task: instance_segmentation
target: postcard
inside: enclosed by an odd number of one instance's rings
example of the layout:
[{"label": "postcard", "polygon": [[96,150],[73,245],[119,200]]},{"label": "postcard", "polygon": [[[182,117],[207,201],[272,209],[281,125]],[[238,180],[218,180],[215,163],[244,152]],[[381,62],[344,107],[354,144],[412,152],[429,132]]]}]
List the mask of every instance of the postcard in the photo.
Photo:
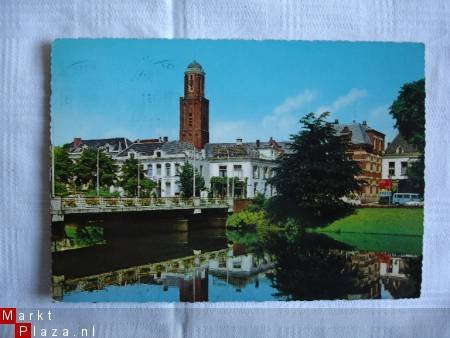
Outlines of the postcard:
[{"label": "postcard", "polygon": [[425,108],[424,45],[415,43],[303,41],[108,39],[58,39],[53,42],[51,66],[51,187],[52,271],[53,299],[66,302],[217,302],[388,299],[419,298],[421,287],[424,190]]}]

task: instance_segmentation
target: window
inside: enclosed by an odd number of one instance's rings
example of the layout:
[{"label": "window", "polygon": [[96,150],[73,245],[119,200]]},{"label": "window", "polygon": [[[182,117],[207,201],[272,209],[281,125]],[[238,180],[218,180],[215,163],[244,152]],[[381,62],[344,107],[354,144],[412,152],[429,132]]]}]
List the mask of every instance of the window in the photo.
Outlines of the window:
[{"label": "window", "polygon": [[202,175],[203,175],[203,165],[200,165],[199,168],[199,174]]},{"label": "window", "polygon": [[388,175],[391,176],[395,176],[395,162],[389,162],[389,166]]},{"label": "window", "polygon": [[401,174],[402,176],[406,176],[407,174],[408,163],[405,161],[403,162],[402,160],[401,165]]},{"label": "window", "polygon": [[255,179],[259,179],[259,170],[258,166],[253,166],[253,178]]},{"label": "window", "polygon": [[166,172],[166,176],[171,176],[171,163],[167,163],[165,164]]},{"label": "window", "polygon": [[254,182],[253,193],[254,197],[255,196],[257,191],[258,185],[258,183],[256,182]]},{"label": "window", "polygon": [[263,169],[263,178],[266,179],[269,177],[267,176],[268,174],[268,169],[269,168],[265,167]]},{"label": "window", "polygon": [[175,163],[175,176],[179,176],[180,172],[180,163]]},{"label": "window", "polygon": [[219,167],[219,176],[222,177],[226,177],[227,175],[227,166],[221,165]]},{"label": "window", "polygon": [[170,181],[166,181],[165,184],[165,195],[168,196],[171,194],[171,183]]},{"label": "window", "polygon": [[402,154],[404,151],[402,147],[400,146],[399,145],[396,149],[396,153],[398,154]]},{"label": "window", "polygon": [[242,165],[235,165],[233,166],[233,170],[234,174],[233,172],[234,177],[239,177],[237,178],[241,179],[243,175],[242,169]]},{"label": "window", "polygon": [[153,175],[153,165],[151,164],[148,165],[148,169],[147,173],[149,177],[152,177]]},{"label": "window", "polygon": [[159,176],[161,175],[161,164],[157,164],[156,167],[156,175]]},{"label": "window", "polygon": [[130,153],[130,159],[134,159],[135,158],[135,154],[134,153]]}]

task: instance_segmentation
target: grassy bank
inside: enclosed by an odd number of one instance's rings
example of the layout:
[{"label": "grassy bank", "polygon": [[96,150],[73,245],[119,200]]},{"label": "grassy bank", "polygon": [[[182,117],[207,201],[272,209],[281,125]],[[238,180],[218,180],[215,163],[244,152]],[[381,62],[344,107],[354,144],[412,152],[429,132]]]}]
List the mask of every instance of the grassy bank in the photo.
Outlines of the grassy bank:
[{"label": "grassy bank", "polygon": [[423,232],[423,209],[417,208],[359,208],[354,214],[336,221],[323,228],[317,229],[318,232],[333,233],[348,233],[371,234],[396,235],[417,236],[422,236]]},{"label": "grassy bank", "polygon": [[330,232],[326,233],[322,232],[333,239],[351,246],[358,250],[372,251],[377,252],[384,252],[400,254],[420,255],[422,252],[422,236],[410,236],[394,235],[374,234],[352,233],[340,232],[342,233]]}]

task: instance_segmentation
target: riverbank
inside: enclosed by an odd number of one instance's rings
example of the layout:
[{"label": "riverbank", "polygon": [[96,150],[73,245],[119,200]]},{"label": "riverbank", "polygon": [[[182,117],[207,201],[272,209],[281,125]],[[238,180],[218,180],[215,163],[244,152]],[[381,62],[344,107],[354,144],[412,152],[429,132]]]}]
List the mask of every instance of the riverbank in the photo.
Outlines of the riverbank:
[{"label": "riverbank", "polygon": [[349,233],[372,234],[392,235],[415,236],[423,236],[423,209],[419,208],[358,208],[355,213],[351,215],[336,221],[325,227],[317,229],[316,232],[335,233]]},{"label": "riverbank", "polygon": [[405,254],[422,255],[423,217],[423,209],[401,208],[359,208],[354,214],[334,222],[326,227],[312,230],[311,231],[324,234],[336,240],[347,244],[360,250],[387,252],[401,254]]}]

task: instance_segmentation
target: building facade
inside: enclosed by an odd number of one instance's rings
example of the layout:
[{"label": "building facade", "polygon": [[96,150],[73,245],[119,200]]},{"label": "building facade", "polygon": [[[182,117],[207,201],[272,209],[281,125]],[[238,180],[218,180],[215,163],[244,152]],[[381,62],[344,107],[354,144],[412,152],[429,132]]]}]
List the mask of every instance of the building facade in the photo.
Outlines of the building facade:
[{"label": "building facade", "polygon": [[418,161],[421,155],[417,148],[407,143],[403,137],[399,133],[390,144],[388,144],[382,160],[382,179],[391,179],[393,184],[393,190],[397,190],[400,182],[407,179],[407,171],[413,162]]},{"label": "building facade", "polygon": [[[241,139],[237,139],[235,143],[210,143],[205,145],[204,154],[207,168],[205,180],[208,188],[215,194],[224,195],[239,198],[253,198],[259,193],[268,197],[272,196],[276,193],[274,188],[270,185],[268,180],[273,176],[276,165],[275,160],[286,151],[287,144],[285,142],[279,143],[272,139],[267,142],[261,142],[258,140],[244,143]],[[227,184],[225,184],[227,176],[229,178]],[[219,180],[219,188],[216,186]]]},{"label": "building facade", "polygon": [[181,167],[187,162],[193,164],[195,155],[195,167],[197,171],[201,171],[203,165],[202,153],[196,149],[193,149],[192,145],[186,142],[178,141],[155,142],[143,143],[138,141],[114,157],[119,167],[119,172],[126,160],[132,158],[137,159],[144,171],[144,176],[152,180],[157,183],[155,194],[159,197],[173,197],[180,196],[181,190],[179,178]]},{"label": "building facade", "polygon": [[350,145],[349,150],[349,154],[353,160],[357,162],[361,169],[361,174],[356,177],[361,185],[360,199],[362,203],[372,203],[378,201],[379,183],[382,177],[382,158],[384,150],[385,135],[367,125],[366,121],[359,123],[354,121],[350,124],[340,124],[335,120],[335,128],[337,134],[348,138]]}]

